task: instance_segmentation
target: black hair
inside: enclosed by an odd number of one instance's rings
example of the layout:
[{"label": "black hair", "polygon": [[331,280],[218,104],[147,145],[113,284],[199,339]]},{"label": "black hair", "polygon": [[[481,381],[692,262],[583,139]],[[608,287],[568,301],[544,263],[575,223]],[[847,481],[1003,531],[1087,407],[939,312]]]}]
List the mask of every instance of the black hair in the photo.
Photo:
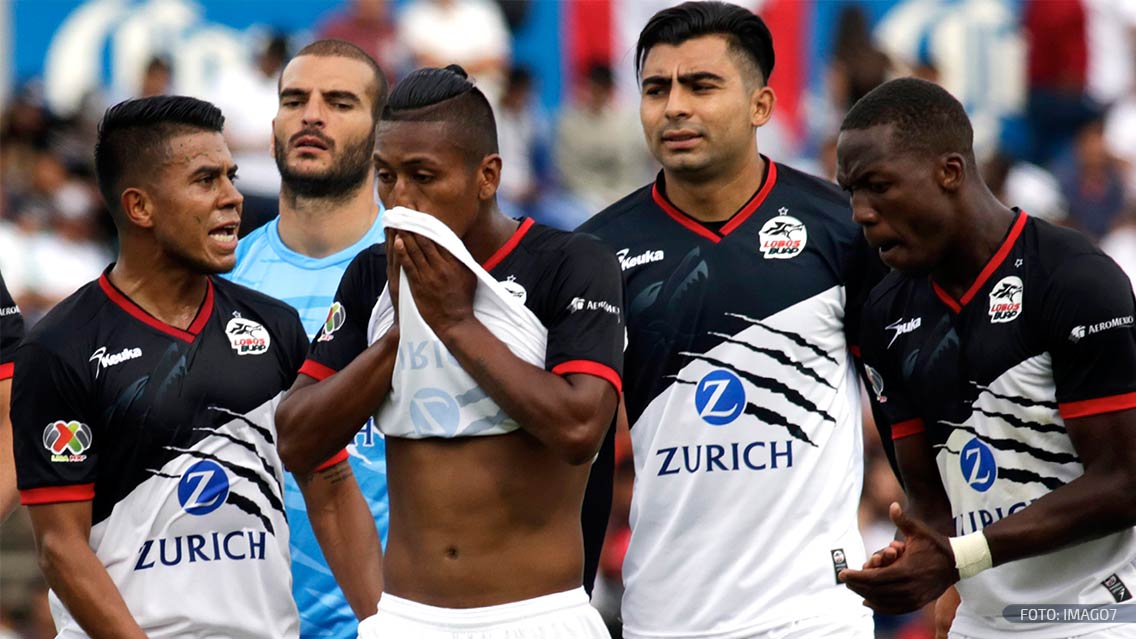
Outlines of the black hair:
[{"label": "black hair", "polygon": [[[377,122],[385,105],[388,94],[389,87],[387,79],[383,71],[376,61],[362,49],[354,44],[338,39],[321,39],[308,44],[299,51],[295,57],[308,55],[318,57],[339,57],[357,60],[366,64],[372,70],[374,83],[369,89],[372,106],[373,119]],[[278,82],[278,93],[280,87]]]},{"label": "black hair", "polygon": [[964,155],[970,163],[974,164],[972,125],[961,103],[938,84],[915,78],[901,78],[887,82],[872,90],[854,104],[844,118],[840,130],[861,130],[883,125],[893,125],[892,143],[897,151],[909,151],[940,155],[946,153],[959,153]]},{"label": "black hair", "polygon": [[118,103],[107,110],[99,123],[95,153],[95,169],[98,186],[109,209],[117,219],[121,211],[120,197],[125,179],[138,180],[141,172],[158,170],[166,161],[169,141],[172,137],[191,132],[223,132],[224,118],[219,108],[208,102],[185,96],[156,96],[128,100]]},{"label": "black hair", "polygon": [[720,35],[725,37],[731,51],[741,55],[761,73],[763,82],[768,83],[774,67],[775,57],[771,32],[765,22],[756,14],[737,5],[716,1],[691,1],[659,11],[648,22],[640,33],[636,48],[635,65],[637,74],[642,70],[642,66],[650,49],[659,44],[679,45],[693,38],[709,35]]},{"label": "black hair", "polygon": [[450,65],[444,68],[423,68],[413,71],[394,86],[380,120],[393,122],[406,121],[422,121],[445,122],[454,126],[454,134],[463,137],[466,144],[461,145],[471,153],[471,160],[479,162],[487,155],[499,152],[496,125],[492,107],[486,97],[469,78],[467,73],[460,65]]}]

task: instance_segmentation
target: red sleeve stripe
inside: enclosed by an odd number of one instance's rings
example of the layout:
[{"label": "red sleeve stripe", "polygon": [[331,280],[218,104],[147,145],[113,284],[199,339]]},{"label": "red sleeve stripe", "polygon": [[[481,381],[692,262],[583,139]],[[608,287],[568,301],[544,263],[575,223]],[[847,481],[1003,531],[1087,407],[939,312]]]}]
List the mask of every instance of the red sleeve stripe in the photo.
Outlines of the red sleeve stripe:
[{"label": "red sleeve stripe", "polygon": [[1136,408],[1136,392],[1129,393],[1087,400],[1059,404],[1059,411],[1063,419],[1071,419]]},{"label": "red sleeve stripe", "polygon": [[86,484],[28,489],[20,491],[20,501],[22,505],[38,505],[55,503],[89,501],[95,497],[94,483]]},{"label": "red sleeve stripe", "polygon": [[897,440],[903,438],[921,433],[925,431],[925,426],[922,419],[917,418],[897,423],[893,425],[891,434],[893,440]]},{"label": "red sleeve stripe", "polygon": [[346,449],[342,449],[337,453],[326,461],[319,465],[315,470],[315,472],[320,472],[348,460],[348,453]]},{"label": "red sleeve stripe", "polygon": [[11,379],[14,375],[14,362],[8,362],[4,363],[0,363],[0,380]]},{"label": "red sleeve stripe", "polygon": [[336,373],[337,371],[327,366],[313,360],[307,358],[300,369],[299,374],[307,375],[319,381],[321,381]]},{"label": "red sleeve stripe", "polygon": [[620,376],[611,368],[607,366],[593,361],[585,360],[570,360],[557,365],[550,371],[554,374],[563,376],[569,374],[587,374],[602,378],[610,383],[614,386],[618,393],[622,393],[622,382]]}]

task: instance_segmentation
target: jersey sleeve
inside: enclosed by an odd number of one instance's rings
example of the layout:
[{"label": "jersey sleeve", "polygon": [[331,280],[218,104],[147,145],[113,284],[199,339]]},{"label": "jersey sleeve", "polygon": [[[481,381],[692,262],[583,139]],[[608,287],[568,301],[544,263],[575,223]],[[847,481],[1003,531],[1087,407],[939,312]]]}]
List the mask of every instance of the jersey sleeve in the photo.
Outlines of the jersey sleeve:
[{"label": "jersey sleeve", "polygon": [[96,412],[91,410],[90,382],[52,350],[30,341],[21,346],[17,354],[17,374],[14,378],[11,408],[14,449],[21,503],[29,505],[90,500],[94,498],[101,438]]},{"label": "jersey sleeve", "polygon": [[0,275],[0,380],[12,379],[14,370],[15,349],[24,335],[24,326],[20,310],[12,298],[8,290],[1,274]]},{"label": "jersey sleeve", "polygon": [[1085,254],[1067,260],[1055,274],[1043,301],[1042,319],[1052,363],[1056,397],[1061,415],[1066,419],[1136,408],[1136,304],[1129,279],[1112,260],[1102,254]]},{"label": "jersey sleeve", "polygon": [[379,246],[374,246],[356,256],[344,273],[324,323],[316,334],[300,372],[318,380],[322,380],[345,367],[368,347],[367,330],[371,313],[386,283],[386,256]]},{"label": "jersey sleeve", "polygon": [[861,313],[859,341],[863,376],[866,380],[872,403],[873,415],[884,442],[924,432],[924,424],[913,400],[905,390],[902,375],[894,356],[889,356],[886,325],[881,301],[872,298],[866,303]]},{"label": "jersey sleeve", "polygon": [[622,392],[622,369],[625,340],[622,273],[615,254],[597,239],[581,235],[568,245],[566,256],[557,272],[551,287],[552,292],[545,365],[547,370],[560,375],[584,373],[608,380],[618,392]]},{"label": "jersey sleeve", "polygon": [[846,291],[845,314],[845,333],[848,345],[854,354],[861,350],[860,341],[863,333],[859,325],[863,319],[863,309],[873,288],[887,275],[888,269],[879,258],[877,251],[869,246],[862,233],[857,233],[845,264],[844,278]]}]

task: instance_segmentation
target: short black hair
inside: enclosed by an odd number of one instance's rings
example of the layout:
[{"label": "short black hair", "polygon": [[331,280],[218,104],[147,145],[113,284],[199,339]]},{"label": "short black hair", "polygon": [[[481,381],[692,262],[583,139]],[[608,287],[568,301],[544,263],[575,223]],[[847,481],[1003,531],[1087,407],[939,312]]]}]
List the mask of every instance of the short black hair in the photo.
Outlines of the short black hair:
[{"label": "short black hair", "polygon": [[119,201],[125,179],[138,180],[140,172],[157,170],[167,161],[169,139],[182,134],[196,132],[223,132],[224,117],[219,109],[211,103],[187,96],[154,96],[123,101],[107,109],[99,124],[95,152],[95,171],[99,189],[109,209],[117,220],[121,212]]},{"label": "short black hair", "polygon": [[394,86],[380,120],[392,122],[407,121],[427,121],[444,122],[455,125],[455,132],[464,137],[467,144],[463,145],[471,154],[471,160],[479,162],[487,155],[498,153],[498,140],[495,120],[492,107],[482,91],[475,86],[464,69],[458,65],[450,65],[444,68],[421,68],[410,73]]},{"label": "short black hair", "polygon": [[935,155],[950,153],[961,153],[973,164],[973,129],[963,105],[947,91],[933,82],[910,77],[892,80],[884,83],[869,92],[852,106],[842,122],[840,130],[861,130],[883,125],[893,125],[893,142],[897,151],[920,152]]},{"label": "short black hair", "polygon": [[768,82],[774,67],[775,57],[771,32],[765,22],[754,13],[737,5],[716,1],[691,1],[659,11],[648,22],[639,35],[635,55],[636,74],[640,73],[649,50],[657,44],[679,45],[691,39],[708,35],[719,35],[725,37],[730,50],[741,55],[761,72],[764,83]]},{"label": "short black hair", "polygon": [[[357,60],[366,64],[372,70],[374,82],[370,89],[373,120],[377,123],[387,98],[389,87],[385,74],[379,65],[371,56],[358,46],[347,41],[336,39],[321,39],[313,42],[302,48],[294,57],[298,57],[308,55],[318,57],[339,57]],[[278,92],[282,86],[278,83]]]}]

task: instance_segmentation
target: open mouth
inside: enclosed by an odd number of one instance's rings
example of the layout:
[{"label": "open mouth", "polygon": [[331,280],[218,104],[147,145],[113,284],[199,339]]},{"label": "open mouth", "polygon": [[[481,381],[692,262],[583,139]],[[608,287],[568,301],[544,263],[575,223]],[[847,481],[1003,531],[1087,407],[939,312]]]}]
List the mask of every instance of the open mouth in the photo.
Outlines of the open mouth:
[{"label": "open mouth", "polygon": [[220,242],[225,243],[236,242],[239,228],[239,223],[235,222],[222,225],[215,228],[208,233],[210,237]]}]

